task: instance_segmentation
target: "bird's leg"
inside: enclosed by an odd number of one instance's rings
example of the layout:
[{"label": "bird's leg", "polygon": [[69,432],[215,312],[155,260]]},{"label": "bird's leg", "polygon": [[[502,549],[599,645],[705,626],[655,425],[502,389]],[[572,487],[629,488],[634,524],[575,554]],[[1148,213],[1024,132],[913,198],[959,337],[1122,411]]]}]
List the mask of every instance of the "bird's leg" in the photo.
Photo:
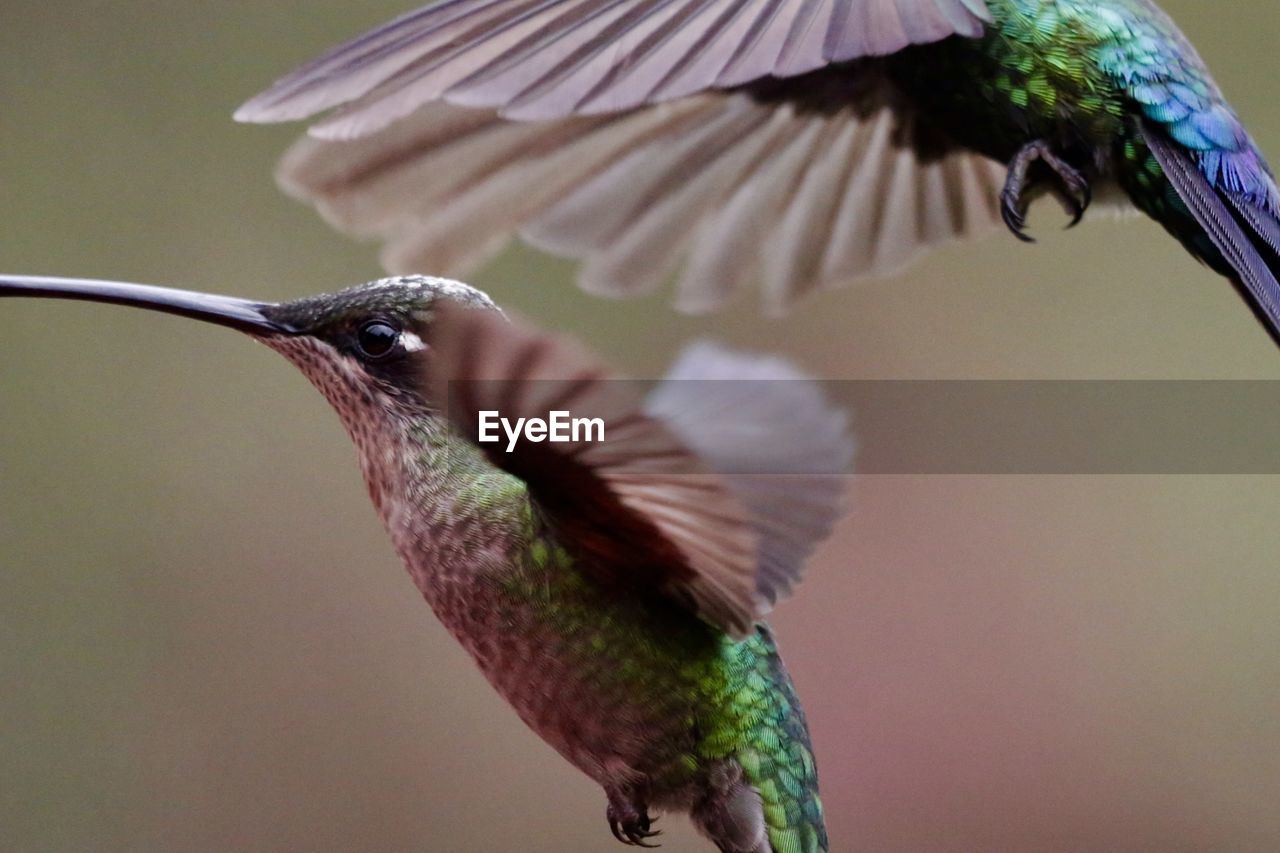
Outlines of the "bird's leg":
[{"label": "bird's leg", "polygon": [[1056,174],[1065,190],[1064,200],[1075,216],[1068,227],[1072,227],[1080,222],[1092,199],[1091,189],[1087,180],[1080,172],[1053,153],[1049,143],[1043,140],[1036,140],[1022,147],[1010,162],[1006,182],[1001,195],[1001,210],[1004,221],[1014,235],[1025,242],[1034,242],[1034,238],[1025,233],[1025,222],[1028,205],[1026,193],[1029,186],[1028,171],[1035,162],[1042,162]]},{"label": "bird's leg", "polygon": [[616,839],[626,845],[653,848],[661,845],[648,843],[647,839],[660,835],[662,831],[651,829],[657,818],[650,819],[646,801],[637,789],[628,787],[607,789],[608,805],[606,814],[611,831]]}]

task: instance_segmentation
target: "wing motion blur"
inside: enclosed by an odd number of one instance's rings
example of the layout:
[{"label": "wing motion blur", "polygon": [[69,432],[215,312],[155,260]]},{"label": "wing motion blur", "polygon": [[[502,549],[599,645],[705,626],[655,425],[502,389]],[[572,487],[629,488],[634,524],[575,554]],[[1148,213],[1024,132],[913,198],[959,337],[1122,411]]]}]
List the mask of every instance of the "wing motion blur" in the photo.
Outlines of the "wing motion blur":
[{"label": "wing motion blur", "polygon": [[[445,305],[431,321],[427,395],[438,402],[459,432],[487,451],[492,462],[525,482],[539,511],[579,553],[583,572],[608,571],[606,581],[660,589],[735,637],[742,637],[798,581],[804,562],[839,517],[853,450],[846,415],[827,402],[817,385],[779,360],[732,353],[706,343],[687,350],[671,375],[646,397],[637,383],[618,378],[579,346],[493,312]],[[478,441],[478,413],[498,410],[505,418],[549,417],[553,409],[602,420],[603,434],[562,442],[520,442],[508,449]]]}]

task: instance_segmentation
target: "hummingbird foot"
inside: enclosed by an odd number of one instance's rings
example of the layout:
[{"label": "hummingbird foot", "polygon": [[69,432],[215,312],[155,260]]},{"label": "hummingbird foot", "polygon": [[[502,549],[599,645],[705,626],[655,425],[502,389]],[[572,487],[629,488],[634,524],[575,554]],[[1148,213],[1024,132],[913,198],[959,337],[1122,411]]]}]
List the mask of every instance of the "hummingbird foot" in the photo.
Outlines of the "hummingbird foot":
[{"label": "hummingbird foot", "polygon": [[661,845],[650,843],[646,840],[660,835],[662,831],[651,829],[657,818],[649,818],[646,804],[637,797],[634,792],[610,791],[606,814],[612,834],[620,842],[627,845],[648,848],[655,848]]},{"label": "hummingbird foot", "polygon": [[1053,152],[1048,142],[1039,140],[1026,144],[1010,162],[1006,182],[1001,194],[1001,212],[1005,223],[1017,239],[1030,243],[1036,240],[1025,233],[1026,217],[1029,201],[1027,192],[1031,183],[1028,176],[1031,166],[1037,162],[1043,163],[1057,176],[1061,184],[1060,197],[1073,217],[1067,228],[1073,227],[1081,221],[1092,200],[1091,186],[1083,174]]}]

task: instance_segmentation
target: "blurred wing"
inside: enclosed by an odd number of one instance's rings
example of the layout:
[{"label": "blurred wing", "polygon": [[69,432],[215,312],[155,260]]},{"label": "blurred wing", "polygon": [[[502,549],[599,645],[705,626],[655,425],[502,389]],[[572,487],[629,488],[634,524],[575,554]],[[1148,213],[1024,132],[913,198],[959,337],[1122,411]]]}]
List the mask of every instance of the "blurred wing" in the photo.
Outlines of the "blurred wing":
[{"label": "blurred wing", "polygon": [[[659,589],[692,607],[703,618],[738,638],[750,632],[761,609],[755,581],[758,539],[743,505],[717,474],[658,419],[642,412],[643,396],[637,383],[612,377],[597,360],[572,344],[508,321],[499,313],[446,305],[430,324],[427,387],[429,399],[441,401],[454,427],[488,453],[493,463],[525,481],[540,512],[583,557],[581,567],[607,582]],[[480,441],[479,414],[494,411],[514,423],[516,418],[550,418],[553,411],[602,420],[604,441],[580,432],[578,439],[559,443],[520,440],[509,453],[505,434],[497,444]]]},{"label": "blurred wing", "polygon": [[705,342],[687,348],[665,379],[648,397],[644,411],[662,422],[723,477],[748,512],[759,538],[757,591],[769,607],[792,590],[817,544],[829,535],[840,514],[855,451],[846,413],[828,403],[816,382],[779,359],[731,352]]},{"label": "blurred wing", "polygon": [[767,76],[787,77],[853,58],[890,54],[910,44],[933,42],[952,35],[978,36],[991,16],[984,0],[440,0],[348,42],[284,78],[240,108],[236,119],[253,123],[298,120],[338,106],[346,107],[314,129],[322,137],[349,138],[372,133],[434,100],[495,109],[511,119],[544,119],[627,109],[714,88],[727,88]]},{"label": "blurred wing", "polygon": [[895,271],[931,245],[988,233],[1000,226],[998,198],[1005,170],[993,161],[958,150],[923,157],[913,146],[912,118],[874,93],[870,105],[827,113],[805,111],[785,102],[765,103],[746,93],[708,93],[657,106],[614,114],[540,123],[506,122],[493,112],[433,104],[373,135],[350,141],[300,140],[280,164],[279,181],[290,194],[315,204],[331,223],[353,234],[387,241],[382,260],[391,271],[459,274],[486,258],[516,233],[545,250],[585,261],[579,279],[586,290],[611,295],[637,294],[656,289],[683,265],[677,287],[676,305],[686,311],[713,311],[745,286],[760,280],[766,309],[778,313],[806,292]]}]

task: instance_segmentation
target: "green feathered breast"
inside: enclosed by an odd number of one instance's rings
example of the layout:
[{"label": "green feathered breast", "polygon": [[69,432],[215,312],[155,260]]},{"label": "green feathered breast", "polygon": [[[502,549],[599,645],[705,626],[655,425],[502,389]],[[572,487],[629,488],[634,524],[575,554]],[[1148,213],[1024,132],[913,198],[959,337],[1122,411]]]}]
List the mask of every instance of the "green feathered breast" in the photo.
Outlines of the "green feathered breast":
[{"label": "green feathered breast", "polygon": [[[739,769],[745,781],[759,792],[769,839],[776,853],[817,853],[828,850],[813,753],[804,714],[770,632],[763,626],[743,641],[734,641],[663,596],[601,585],[529,512],[519,566],[478,603],[474,592],[466,597],[473,619],[442,616],[476,654],[482,669],[530,726],[576,765],[609,788],[620,765],[647,777],[648,795],[656,805],[693,807],[726,774]],[[505,626],[494,643],[493,622]]]}]

